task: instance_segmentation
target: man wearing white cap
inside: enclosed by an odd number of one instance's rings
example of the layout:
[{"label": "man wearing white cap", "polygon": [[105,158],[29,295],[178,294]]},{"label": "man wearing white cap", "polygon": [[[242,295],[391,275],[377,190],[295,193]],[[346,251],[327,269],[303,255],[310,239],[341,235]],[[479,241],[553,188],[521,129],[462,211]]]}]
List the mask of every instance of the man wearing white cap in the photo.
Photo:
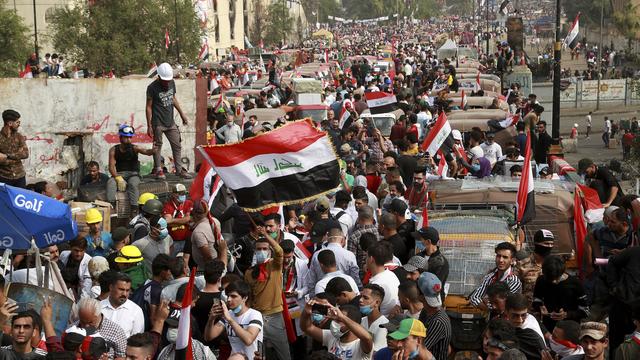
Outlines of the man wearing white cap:
[{"label": "man wearing white cap", "polygon": [[156,176],[160,179],[166,178],[161,166],[161,150],[163,142],[162,139],[163,133],[167,138],[171,147],[177,175],[186,178],[190,178],[186,171],[181,165],[181,141],[180,132],[178,127],[174,120],[174,107],[178,112],[184,125],[188,126],[188,120],[181,107],[176,97],[176,87],[173,78],[173,68],[167,63],[163,63],[159,65],[157,70],[158,78],[147,87],[146,96],[146,105],[147,135],[153,139],[154,159],[154,168]]},{"label": "man wearing white cap", "polygon": [[425,326],[428,330],[424,343],[428,350],[432,353],[435,360],[446,360],[448,356],[448,351],[452,333],[451,323],[448,316],[442,308],[442,301],[440,293],[442,290],[442,284],[436,275],[428,272],[423,272],[418,279],[418,287],[424,296],[426,301],[424,308],[420,314],[419,319]]}]

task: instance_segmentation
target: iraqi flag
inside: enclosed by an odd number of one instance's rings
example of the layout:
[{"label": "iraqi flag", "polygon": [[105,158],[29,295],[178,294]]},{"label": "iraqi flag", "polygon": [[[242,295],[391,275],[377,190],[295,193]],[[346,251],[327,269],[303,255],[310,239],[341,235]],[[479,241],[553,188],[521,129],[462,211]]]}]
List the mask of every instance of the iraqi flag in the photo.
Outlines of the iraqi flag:
[{"label": "iraqi flag", "polygon": [[209,55],[209,51],[208,44],[206,41],[205,43],[203,43],[199,52],[198,58],[200,61],[204,61],[208,59]]},{"label": "iraqi flag", "polygon": [[482,89],[481,85],[480,76],[480,72],[478,72],[476,76],[476,82],[474,86],[474,89],[476,92]]},{"label": "iraqi flag", "polygon": [[518,114],[508,114],[505,120],[499,121],[500,126],[505,129],[511,126],[513,126],[517,124],[520,119],[520,115]]},{"label": "iraqi flag", "polygon": [[568,46],[569,48],[574,49],[576,46],[578,42],[579,28],[579,20],[580,14],[579,12],[576,16],[575,20],[567,36],[564,41],[564,45]]},{"label": "iraqi flag", "polygon": [[339,185],[339,163],[328,135],[314,127],[310,119],[289,123],[265,134],[234,144],[210,146],[203,147],[218,174],[229,189],[233,190],[239,206],[248,211],[257,211],[276,205],[285,205],[303,202],[334,189]]},{"label": "iraqi flag", "polygon": [[165,29],[165,49],[169,49],[170,39],[168,29]]},{"label": "iraqi flag", "polygon": [[587,233],[587,222],[585,218],[585,212],[583,206],[583,194],[581,190],[582,186],[577,184],[574,194],[574,219],[575,241],[576,257],[579,273],[583,268],[584,243]]},{"label": "iraqi flag", "polygon": [[508,15],[508,8],[507,8],[510,2],[510,0],[504,0],[501,4],[499,10],[500,13],[505,16]]},{"label": "iraqi flag", "polygon": [[342,129],[346,126],[348,128],[351,124],[350,117],[351,119],[351,114],[349,110],[353,108],[351,100],[346,99],[348,100],[343,100],[340,115],[339,124],[339,128]]},{"label": "iraqi flag", "polygon": [[533,174],[532,175],[530,160],[531,162],[531,137],[530,133],[527,133],[524,157],[524,162],[517,195],[516,212],[516,223],[521,226],[524,225],[535,218],[535,198]]},{"label": "iraqi flag", "polygon": [[20,71],[19,73],[19,77],[22,78],[33,78],[33,75],[32,70],[30,64],[27,64],[23,71]]},{"label": "iraqi flag", "polygon": [[191,331],[191,320],[190,311],[193,297],[192,296],[196,271],[196,268],[193,268],[182,300],[178,329],[175,347],[175,360],[193,360],[193,355]]},{"label": "iraqi flag", "polygon": [[416,229],[420,229],[424,228],[429,227],[428,210],[428,193],[426,193],[425,196],[425,204],[422,210],[420,218],[418,220],[417,224]]},{"label": "iraqi flag", "polygon": [[604,207],[601,202],[597,191],[594,189],[584,185],[576,184],[576,193],[579,193],[583,209],[584,209],[584,216],[587,223],[592,224],[602,221],[604,213]]},{"label": "iraqi flag", "polygon": [[369,92],[365,93],[366,102],[371,113],[372,114],[388,113],[393,111],[397,109],[397,100],[395,95],[389,93],[381,92],[375,91],[377,92]]},{"label": "iraqi flag", "polygon": [[447,178],[448,170],[448,165],[446,161],[445,157],[442,151],[441,150],[437,153],[439,154],[439,159],[437,171],[438,175],[443,178]]},{"label": "iraqi flag", "polygon": [[424,140],[421,146],[422,151],[433,155],[437,153],[441,146],[444,142],[451,132],[451,127],[444,112],[441,112],[436,121],[434,125],[430,130],[428,134]]},{"label": "iraqi flag", "polygon": [[327,49],[325,49],[324,52],[323,58],[324,56],[324,61],[325,63],[329,63],[329,50]]}]

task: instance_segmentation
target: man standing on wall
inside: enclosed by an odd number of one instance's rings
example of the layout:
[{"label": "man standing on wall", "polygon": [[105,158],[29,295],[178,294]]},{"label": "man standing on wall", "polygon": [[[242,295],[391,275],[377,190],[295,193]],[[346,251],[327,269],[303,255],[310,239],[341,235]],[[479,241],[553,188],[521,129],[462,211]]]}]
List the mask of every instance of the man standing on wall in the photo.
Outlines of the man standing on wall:
[{"label": "man standing on wall", "polygon": [[181,138],[178,126],[174,120],[174,107],[178,111],[184,126],[188,125],[188,120],[181,108],[176,96],[176,87],[173,78],[173,70],[168,63],[161,63],[157,70],[158,78],[147,87],[146,113],[147,125],[147,135],[153,139],[154,157],[154,170],[157,178],[162,179],[166,178],[161,166],[161,150],[163,142],[162,138],[164,133],[170,144],[172,150],[176,174],[183,178],[190,178],[190,176],[184,168],[180,165],[181,155]]},{"label": "man standing on wall", "polygon": [[29,153],[24,136],[17,131],[20,125],[20,115],[17,111],[9,109],[2,112],[3,126],[0,130],[0,182],[10,185],[24,188],[26,185],[25,170],[21,160],[29,158]]}]

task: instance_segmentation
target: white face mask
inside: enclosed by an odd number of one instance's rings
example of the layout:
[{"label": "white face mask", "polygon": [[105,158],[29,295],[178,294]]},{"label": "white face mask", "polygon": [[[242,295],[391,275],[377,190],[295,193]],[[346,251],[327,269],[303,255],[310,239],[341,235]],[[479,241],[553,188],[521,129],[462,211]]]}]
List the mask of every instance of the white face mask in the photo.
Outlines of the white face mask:
[{"label": "white face mask", "polygon": [[178,334],[178,328],[172,328],[168,329],[166,334],[166,338],[169,343],[175,344]]},{"label": "white face mask", "polygon": [[341,326],[338,322],[334,321],[332,321],[330,325],[330,331],[333,336],[338,339],[342,338],[348,331],[348,330],[344,332],[341,331]]}]

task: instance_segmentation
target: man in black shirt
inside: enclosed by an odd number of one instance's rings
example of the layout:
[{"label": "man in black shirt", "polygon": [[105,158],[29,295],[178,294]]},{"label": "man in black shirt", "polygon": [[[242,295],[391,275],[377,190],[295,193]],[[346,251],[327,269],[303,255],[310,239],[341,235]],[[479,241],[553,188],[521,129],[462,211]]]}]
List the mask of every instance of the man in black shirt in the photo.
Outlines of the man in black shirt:
[{"label": "man in black shirt", "polygon": [[394,215],[390,213],[384,213],[379,220],[379,231],[383,236],[384,240],[390,243],[392,247],[393,253],[403,264],[407,262],[409,258],[409,251],[406,246],[404,239],[397,231],[397,223]]},{"label": "man in black shirt", "polygon": [[184,126],[188,125],[188,120],[181,107],[176,97],[176,87],[173,78],[173,70],[168,63],[163,63],[158,66],[158,78],[147,87],[146,94],[146,107],[147,135],[154,140],[154,147],[155,151],[154,160],[154,168],[156,176],[161,179],[166,178],[162,170],[160,157],[162,145],[162,139],[163,133],[167,138],[171,146],[176,172],[176,174],[184,178],[190,178],[181,164],[181,141],[180,132],[178,127],[174,120],[174,115],[173,111],[174,107],[178,111]]},{"label": "man in black shirt", "polygon": [[206,263],[204,269],[205,286],[200,293],[200,295],[192,309],[192,314],[196,320],[200,329],[204,329],[209,318],[210,312],[214,303],[220,303],[221,295],[221,279],[225,269],[225,265],[222,261],[215,259]]},{"label": "man in black shirt", "polygon": [[405,219],[408,212],[408,206],[406,202],[397,198],[392,200],[387,210],[389,213],[393,214],[396,220],[396,225],[397,233],[403,238],[405,246],[410,253],[412,253],[415,246],[415,241],[412,235],[415,230],[416,226],[414,220],[410,219]]},{"label": "man in black shirt", "polygon": [[586,178],[590,180],[589,186],[598,191],[599,197],[605,208],[613,205],[620,206],[619,201],[624,194],[617,180],[610,171],[606,167],[598,166],[590,158],[582,158],[578,164],[578,170],[579,174],[584,174]]},{"label": "man in black shirt", "polygon": [[45,359],[46,355],[46,352],[38,348],[33,348],[31,344],[31,340],[33,336],[35,319],[30,312],[23,311],[15,315],[11,321],[11,331],[12,343],[11,345],[0,348],[0,359],[5,360],[38,360]]},{"label": "man in black shirt", "polygon": [[535,149],[535,160],[537,164],[546,164],[549,149],[552,143],[552,139],[550,135],[546,131],[546,121],[539,121],[536,126],[538,134],[537,137]]},{"label": "man in black shirt", "polygon": [[[435,274],[441,282],[443,286],[445,285],[449,274],[449,266],[448,261],[440,251],[438,246],[439,238],[439,233],[434,227],[425,227],[412,234],[416,240],[421,241],[425,249],[417,255],[428,257],[428,272]],[[442,294],[442,298],[444,301],[444,294]]]},{"label": "man in black shirt", "polygon": [[99,165],[96,161],[90,161],[87,165],[87,174],[83,178],[80,185],[99,185],[104,186],[108,182],[109,176],[104,173],[100,172]]}]

